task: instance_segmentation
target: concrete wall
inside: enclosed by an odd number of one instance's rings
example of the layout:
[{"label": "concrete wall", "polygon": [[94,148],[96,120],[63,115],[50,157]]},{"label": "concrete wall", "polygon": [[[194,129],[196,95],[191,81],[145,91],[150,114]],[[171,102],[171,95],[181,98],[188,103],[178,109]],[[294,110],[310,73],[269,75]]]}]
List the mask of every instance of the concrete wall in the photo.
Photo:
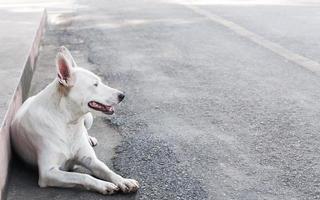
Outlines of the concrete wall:
[{"label": "concrete wall", "polygon": [[9,130],[12,119],[16,111],[18,110],[22,103],[27,97],[35,66],[35,63],[38,55],[41,38],[44,32],[47,20],[47,16],[46,11],[43,11],[41,19],[38,29],[35,34],[33,40],[27,59],[24,65],[25,66],[21,66],[21,75],[18,83],[11,83],[16,85],[16,88],[10,101],[3,121],[0,128],[0,200],[5,199],[6,184],[8,175],[8,170],[10,159],[11,150],[10,147],[10,139]]}]

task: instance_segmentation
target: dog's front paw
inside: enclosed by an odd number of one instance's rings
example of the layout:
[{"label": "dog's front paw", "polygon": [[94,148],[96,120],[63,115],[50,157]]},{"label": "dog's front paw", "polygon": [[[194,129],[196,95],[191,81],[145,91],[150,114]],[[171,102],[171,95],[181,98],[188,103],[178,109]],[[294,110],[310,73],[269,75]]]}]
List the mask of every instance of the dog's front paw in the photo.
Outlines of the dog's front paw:
[{"label": "dog's front paw", "polygon": [[96,146],[98,143],[97,139],[95,137],[89,136],[89,142],[92,147]]},{"label": "dog's front paw", "polygon": [[112,183],[108,182],[104,182],[104,183],[100,185],[99,192],[105,195],[109,195],[113,194],[119,190],[119,187],[116,185]]},{"label": "dog's front paw", "polygon": [[123,177],[119,178],[115,181],[114,182],[121,190],[122,192],[127,193],[131,192],[135,192],[139,189],[140,185],[139,185],[138,181],[137,181],[133,179],[131,179],[121,178]]}]

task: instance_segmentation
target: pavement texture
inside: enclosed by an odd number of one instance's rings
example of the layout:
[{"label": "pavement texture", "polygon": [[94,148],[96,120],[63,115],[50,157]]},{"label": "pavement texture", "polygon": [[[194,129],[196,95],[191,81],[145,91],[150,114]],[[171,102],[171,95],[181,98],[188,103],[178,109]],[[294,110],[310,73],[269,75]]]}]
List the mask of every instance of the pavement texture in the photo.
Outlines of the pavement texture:
[{"label": "pavement texture", "polygon": [[[63,44],[70,49],[79,65],[94,71],[112,86],[126,92],[126,98],[116,111],[115,116],[96,119],[90,134],[96,136],[99,141],[96,151],[99,157],[119,174],[139,180],[142,186],[137,194],[105,196],[75,189],[37,188],[37,172],[27,168],[18,160],[14,160],[8,195],[8,200],[33,199],[164,199],[271,199],[320,199],[320,124],[320,77],[300,66],[267,49],[262,47],[197,13],[177,1],[112,0],[108,1],[98,0],[91,1],[84,0],[77,2],[74,12],[58,16],[59,22],[49,24],[31,91],[33,95],[55,77],[54,57],[57,47]],[[205,1],[196,6],[207,11],[224,17],[296,53],[301,54],[317,61],[318,44],[316,23],[320,4],[308,1],[296,1],[297,5],[286,4],[280,5],[222,5],[210,4]],[[298,12],[299,20],[294,20]]]}]

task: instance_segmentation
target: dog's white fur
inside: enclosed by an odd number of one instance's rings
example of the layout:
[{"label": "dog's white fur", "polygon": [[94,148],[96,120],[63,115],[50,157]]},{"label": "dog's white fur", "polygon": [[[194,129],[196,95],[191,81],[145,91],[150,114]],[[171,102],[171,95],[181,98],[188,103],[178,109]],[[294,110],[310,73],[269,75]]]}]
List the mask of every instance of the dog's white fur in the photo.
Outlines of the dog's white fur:
[{"label": "dog's white fur", "polygon": [[[101,82],[100,78],[91,72],[77,66],[67,48],[61,46],[56,57],[57,78],[44,89],[36,95],[27,99],[18,111],[15,116],[11,126],[11,136],[13,145],[17,153],[27,162],[38,166],[39,172],[39,187],[45,187],[49,186],[58,187],[82,187],[89,190],[93,190],[105,194],[111,194],[119,190],[126,192],[133,192],[138,190],[139,186],[138,181],[131,179],[126,179],[110,170],[104,163],[97,158],[92,146],[96,145],[97,141],[96,139],[88,135],[87,130],[91,127],[93,119],[91,113],[102,113],[87,105],[91,101],[99,102],[104,105],[113,106],[117,104],[123,99],[118,97],[123,93],[110,87]],[[79,165],[83,166],[91,171],[94,177],[90,175],[71,171],[75,165]],[[113,109],[109,113],[107,114],[113,114]]]}]

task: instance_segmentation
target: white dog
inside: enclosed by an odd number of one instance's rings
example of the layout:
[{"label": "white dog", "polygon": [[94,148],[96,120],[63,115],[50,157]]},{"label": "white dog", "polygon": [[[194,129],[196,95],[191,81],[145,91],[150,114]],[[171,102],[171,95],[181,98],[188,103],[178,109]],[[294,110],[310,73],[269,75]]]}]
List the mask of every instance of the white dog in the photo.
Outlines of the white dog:
[{"label": "white dog", "polygon": [[[26,162],[38,166],[39,172],[39,180],[38,182],[40,187],[82,187],[88,190],[93,190],[105,194],[111,194],[119,190],[126,192],[134,192],[138,190],[139,186],[138,181],[131,179],[126,179],[110,170],[104,163],[97,158],[92,147],[97,141],[89,136],[86,128],[90,127],[93,119],[91,113],[102,113],[110,115],[114,114],[114,106],[123,100],[124,94],[117,90],[109,87],[101,82],[100,78],[91,72],[77,66],[70,53],[65,47],[60,47],[59,51],[56,58],[57,78],[43,90],[36,95],[27,99],[18,111],[15,116],[11,126],[11,135],[13,145],[16,151]],[[81,165],[91,171],[94,177],[86,174],[69,171],[76,165]]]}]

